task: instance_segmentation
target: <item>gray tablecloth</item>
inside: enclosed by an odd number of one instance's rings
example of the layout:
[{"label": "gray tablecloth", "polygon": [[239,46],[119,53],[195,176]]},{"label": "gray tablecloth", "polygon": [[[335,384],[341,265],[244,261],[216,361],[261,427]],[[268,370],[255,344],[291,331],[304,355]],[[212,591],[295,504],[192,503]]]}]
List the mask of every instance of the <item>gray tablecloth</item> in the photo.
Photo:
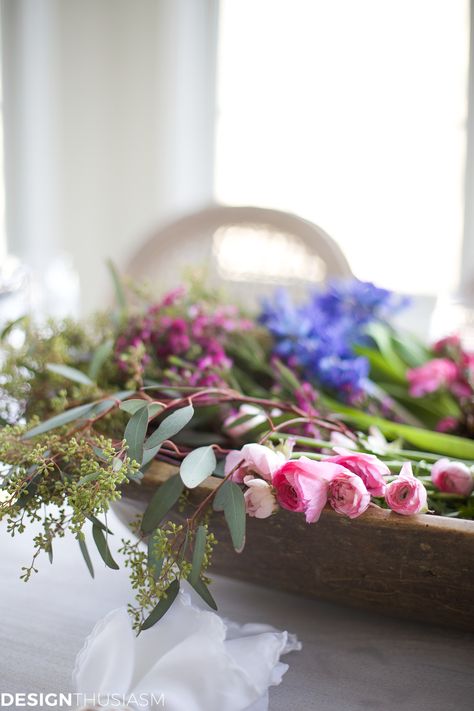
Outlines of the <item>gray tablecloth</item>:
[{"label": "gray tablecloth", "polygon": [[[291,666],[282,684],[271,692],[270,711],[371,711],[472,711],[474,707],[474,636],[466,633],[407,623],[355,611],[339,606],[306,599],[218,577],[213,584],[221,615],[243,622],[265,622],[296,633],[303,644],[303,652],[289,654],[285,659]],[[0,692],[72,692],[70,677],[76,655],[96,621],[112,609],[130,601],[131,594],[126,571],[107,571],[95,555],[96,580],[90,579],[75,541],[65,540],[56,546],[53,567],[44,555],[39,559],[40,571],[27,585],[18,579],[21,565],[29,563],[32,547],[28,535],[7,541],[3,524],[0,528],[0,557],[1,577],[0,600]],[[117,521],[112,523],[116,536],[125,535]]]}]

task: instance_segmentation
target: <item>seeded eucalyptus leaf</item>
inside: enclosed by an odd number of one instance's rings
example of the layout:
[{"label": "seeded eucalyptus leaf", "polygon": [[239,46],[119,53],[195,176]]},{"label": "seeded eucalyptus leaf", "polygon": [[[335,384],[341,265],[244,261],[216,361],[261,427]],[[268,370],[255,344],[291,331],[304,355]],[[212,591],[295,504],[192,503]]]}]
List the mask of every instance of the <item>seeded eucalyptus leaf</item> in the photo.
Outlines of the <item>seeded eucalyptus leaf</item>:
[{"label": "seeded eucalyptus leaf", "polygon": [[149,533],[158,527],[163,518],[178,500],[183,490],[184,485],[178,473],[164,482],[155,493],[150,502],[143,516],[141,528],[144,533]]},{"label": "seeded eucalyptus leaf", "polygon": [[82,554],[87,567],[92,578],[94,578],[94,569],[85,540],[80,534],[77,539]]},{"label": "seeded eucalyptus leaf", "polygon": [[202,579],[198,579],[197,581],[193,582],[189,579],[190,584],[197,593],[211,609],[216,610],[218,609],[215,601],[207,586]]},{"label": "seeded eucalyptus leaf", "polygon": [[213,473],[216,466],[216,458],[212,446],[198,448],[189,453],[185,458],[181,464],[180,471],[180,475],[185,485],[189,488],[194,488],[200,484]]},{"label": "seeded eucalyptus leaf", "polygon": [[161,572],[164,560],[164,558],[157,555],[155,550],[156,546],[156,539],[154,535],[151,535],[148,541],[148,567],[155,581],[159,579]]},{"label": "seeded eucalyptus leaf", "polygon": [[145,442],[145,450],[153,449],[164,442],[164,441],[172,438],[187,425],[192,418],[194,413],[194,409],[192,405],[188,405],[175,411],[165,418]]},{"label": "seeded eucalyptus leaf", "polygon": [[[140,409],[147,403],[142,399],[136,398],[138,399],[130,399],[125,401],[120,404],[120,409],[130,414],[134,414]],[[162,409],[162,405],[158,403],[151,403],[147,405],[148,408],[149,418],[153,417]]]},{"label": "seeded eucalyptus leaf", "polygon": [[96,403],[89,403],[65,411],[41,423],[24,434],[22,439],[30,439],[36,436],[84,417],[90,413],[94,407]]},{"label": "seeded eucalyptus leaf", "polygon": [[150,463],[155,457],[161,448],[162,444],[158,445],[152,449],[144,449],[144,453],[142,461],[142,468]]},{"label": "seeded eucalyptus leaf", "polygon": [[192,560],[192,568],[191,573],[188,579],[190,583],[194,585],[199,579],[206,548],[207,528],[201,525],[197,529],[194,541],[194,550]]},{"label": "seeded eucalyptus leaf", "polygon": [[79,370],[63,364],[48,363],[46,365],[46,369],[51,372],[55,374],[63,377],[74,382],[84,385],[93,385],[93,382],[86,374]]},{"label": "seeded eucalyptus leaf", "polygon": [[92,526],[93,538],[97,548],[104,562],[109,568],[117,570],[119,569],[119,567],[112,557],[110,550],[108,546],[106,538],[102,529],[95,525]]},{"label": "seeded eucalyptus leaf", "polygon": [[120,405],[120,409],[130,414],[134,414],[146,404],[144,400],[140,398],[134,398],[127,400],[123,401]]},{"label": "seeded eucalyptus leaf", "polygon": [[86,475],[80,478],[77,483],[79,487],[83,485],[83,484],[88,483],[88,482],[98,478],[100,474],[99,470],[98,472],[93,472]]},{"label": "seeded eucalyptus leaf", "polygon": [[217,492],[214,501],[213,508],[217,511],[223,511],[231,536],[234,547],[237,552],[241,552],[245,544],[246,514],[245,511],[245,501],[243,493],[240,487],[234,482],[230,481],[226,481]]},{"label": "seeded eucalyptus leaf", "polygon": [[225,459],[220,459],[217,463],[213,473],[213,476],[220,478],[224,478],[225,476]]},{"label": "seeded eucalyptus leaf", "polygon": [[95,516],[91,514],[87,518],[97,527],[110,535],[114,535],[112,531],[103,523]]},{"label": "seeded eucalyptus leaf", "polygon": [[151,627],[160,620],[172,605],[178,594],[180,585],[177,579],[170,584],[166,590],[166,598],[161,599],[150,614],[142,624],[140,630],[142,631]]},{"label": "seeded eucalyptus leaf", "polygon": [[143,447],[148,425],[148,409],[145,403],[140,409],[136,411],[129,421],[125,430],[124,437],[128,446],[127,454],[131,459],[141,463],[143,458]]}]

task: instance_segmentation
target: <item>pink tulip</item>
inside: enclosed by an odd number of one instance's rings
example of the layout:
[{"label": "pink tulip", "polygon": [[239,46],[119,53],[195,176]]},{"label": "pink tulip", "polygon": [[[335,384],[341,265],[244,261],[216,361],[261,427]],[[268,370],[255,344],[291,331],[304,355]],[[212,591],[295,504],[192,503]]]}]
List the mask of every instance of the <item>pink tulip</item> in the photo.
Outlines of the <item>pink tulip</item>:
[{"label": "pink tulip", "polygon": [[464,463],[452,461],[446,458],[442,458],[433,465],[431,472],[431,478],[435,486],[442,492],[458,494],[462,496],[469,496],[474,489],[474,479],[470,469]]},{"label": "pink tulip", "polygon": [[416,514],[427,511],[427,493],[423,484],[413,475],[411,462],[405,462],[397,478],[388,485],[385,496],[385,500],[392,511],[404,515],[409,515]]},{"label": "pink tulip", "polygon": [[342,471],[334,476],[329,485],[328,501],[332,507],[337,513],[345,515],[351,518],[356,518],[366,511],[370,503],[370,495],[362,479],[356,474],[346,471]]},{"label": "pink tulip", "polygon": [[384,476],[390,475],[390,471],[386,464],[381,461],[374,455],[350,451],[339,447],[333,447],[338,454],[337,456],[329,457],[325,461],[333,462],[339,464],[347,469],[354,474],[361,478],[367,490],[371,496],[379,497],[384,495],[386,487]]}]

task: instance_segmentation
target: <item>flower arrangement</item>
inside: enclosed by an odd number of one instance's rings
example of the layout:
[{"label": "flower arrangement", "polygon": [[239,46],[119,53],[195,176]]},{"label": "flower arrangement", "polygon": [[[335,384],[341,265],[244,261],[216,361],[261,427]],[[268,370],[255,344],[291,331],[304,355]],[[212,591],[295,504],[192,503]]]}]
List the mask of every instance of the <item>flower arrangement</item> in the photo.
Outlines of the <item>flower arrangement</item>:
[{"label": "flower arrangement", "polygon": [[[359,282],[333,286],[296,307],[282,291],[266,304],[256,320],[196,286],[171,292],[152,306],[129,308],[121,279],[115,274],[118,308],[89,322],[35,325],[25,318],[8,325],[1,334],[3,349],[0,460],[3,464],[0,497],[0,514],[12,536],[24,531],[28,523],[40,523],[31,564],[22,570],[26,581],[36,569],[38,556],[45,552],[52,562],[55,538],[74,535],[90,572],[94,572],[87,546],[88,530],[106,566],[117,570],[117,553],[124,558],[137,599],[130,609],[137,630],[148,628],[164,615],[177,595],[181,581],[186,579],[209,606],[215,607],[207,574],[216,540],[213,530],[213,517],[224,515],[236,552],[245,546],[246,516],[265,519],[283,509],[303,515],[309,525],[317,522],[326,506],[353,520],[372,506],[387,508],[400,516],[426,512],[453,517],[474,518],[474,441],[441,431],[440,423],[422,419],[423,413],[456,417],[455,430],[468,434],[472,404],[472,356],[463,351],[458,339],[449,339],[428,350],[386,325],[387,317],[404,303],[385,290]],[[157,490],[142,516],[132,523],[136,538],[123,541],[113,552],[106,512],[121,496],[124,485],[137,486],[156,461],[173,466],[174,472]],[[210,480],[214,483],[196,499],[192,492]],[[175,509],[183,512],[179,521],[172,515]]]}]

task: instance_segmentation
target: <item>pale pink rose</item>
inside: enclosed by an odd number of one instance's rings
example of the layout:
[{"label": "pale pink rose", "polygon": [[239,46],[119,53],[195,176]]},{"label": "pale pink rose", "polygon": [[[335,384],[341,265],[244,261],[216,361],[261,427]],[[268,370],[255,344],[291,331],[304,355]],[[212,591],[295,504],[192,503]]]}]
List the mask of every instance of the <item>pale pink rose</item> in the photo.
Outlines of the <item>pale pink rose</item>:
[{"label": "pale pink rose", "polygon": [[386,487],[384,476],[390,475],[390,471],[386,464],[381,461],[374,455],[350,451],[336,446],[334,449],[339,455],[330,457],[325,460],[339,464],[347,469],[354,474],[361,478],[367,490],[371,496],[379,497],[384,495]]},{"label": "pale pink rose", "polygon": [[244,484],[248,487],[244,494],[247,515],[262,519],[269,517],[278,507],[272,488],[268,482],[260,478],[253,478],[247,475],[244,479]]},{"label": "pale pink rose", "polygon": [[334,476],[329,485],[328,500],[333,509],[338,513],[348,516],[350,518],[356,518],[366,511],[370,503],[370,495],[362,479],[356,474],[346,471],[342,471]]},{"label": "pale pink rose", "polygon": [[232,480],[238,483],[242,483],[245,476],[252,474],[257,475],[268,481],[271,481],[273,473],[285,463],[286,458],[282,452],[278,452],[263,445],[253,443],[244,445],[240,451],[234,450],[227,455],[225,465],[225,473],[226,477],[242,460],[242,465],[233,473]]},{"label": "pale pink rose", "polygon": [[273,475],[272,484],[276,491],[277,500],[282,507],[288,510],[298,512],[304,512],[308,523],[312,523],[318,520],[327,501],[329,482],[334,476],[342,471],[346,471],[342,466],[326,461],[314,461],[304,456],[290,461],[285,464]]},{"label": "pale pink rose", "polygon": [[431,472],[431,478],[435,486],[442,492],[458,494],[462,496],[469,496],[474,489],[474,478],[469,468],[464,463],[452,461],[446,458],[442,458],[433,465]]},{"label": "pale pink rose", "polygon": [[421,481],[414,477],[412,470],[412,466],[410,462],[405,462],[397,478],[388,485],[385,496],[386,501],[391,510],[399,514],[406,515],[418,514],[427,511],[427,493],[425,488]]},{"label": "pale pink rose", "polygon": [[452,384],[456,379],[458,375],[458,368],[454,362],[445,358],[436,358],[419,367],[407,371],[407,377],[409,384],[409,392],[412,397],[421,397],[432,392],[436,391],[442,387],[446,387]]}]

